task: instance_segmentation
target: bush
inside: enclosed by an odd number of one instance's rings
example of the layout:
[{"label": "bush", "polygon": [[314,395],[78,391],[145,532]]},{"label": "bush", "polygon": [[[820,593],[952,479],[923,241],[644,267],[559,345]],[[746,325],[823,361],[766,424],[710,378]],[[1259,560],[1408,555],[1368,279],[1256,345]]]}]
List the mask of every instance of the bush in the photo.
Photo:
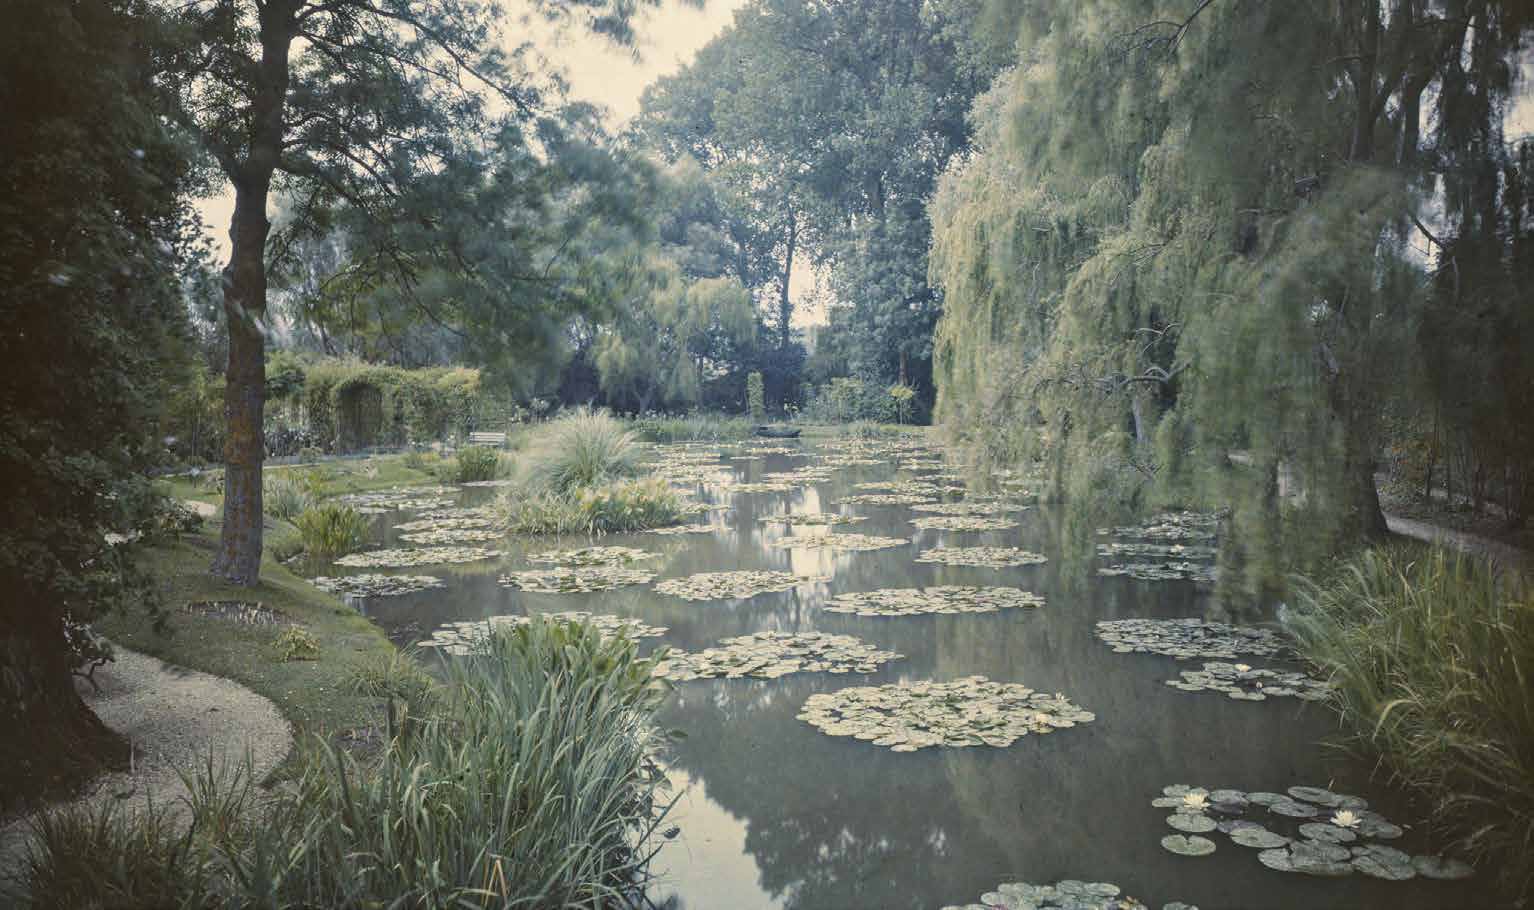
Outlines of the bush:
[{"label": "bush", "polygon": [[[629,906],[645,886],[647,863],[666,807],[659,797],[667,784],[656,760],[665,740],[653,718],[666,690],[651,678],[654,661],[639,658],[636,643],[623,636],[606,638],[589,626],[540,622],[494,633],[483,651],[444,665],[445,683],[423,698],[424,680],[411,679],[406,711],[420,711],[387,744],[380,759],[364,764],[318,740],[300,753],[292,785],[265,793],[245,768],[201,767],[188,781],[192,825],[179,837],[159,815],[102,808],[96,817],[49,816],[38,826],[38,846],[22,874],[37,906],[104,907],[246,906],[325,907],[506,907]],[[393,695],[397,669],[381,668],[377,674]]]},{"label": "bush", "polygon": [[631,425],[636,435],[644,441],[662,443],[701,441],[729,441],[749,438],[754,434],[755,424],[743,417],[715,414],[696,414],[684,416],[670,416],[654,414],[647,414],[632,421]]},{"label": "bush", "polygon": [[318,499],[311,491],[310,484],[304,479],[294,476],[289,472],[278,473],[269,471],[263,478],[263,510],[268,515],[288,521],[293,521],[302,513],[316,505]]},{"label": "bush", "polygon": [[301,536],[305,548],[311,555],[329,557],[342,555],[360,547],[370,526],[368,519],[351,507],[333,504],[327,504],[309,508],[297,516],[294,522]]},{"label": "bush", "polygon": [[499,472],[500,458],[495,448],[472,446],[460,450],[457,455],[453,478],[460,483],[494,480]]},{"label": "bush", "polygon": [[513,491],[502,499],[502,517],[512,533],[530,534],[598,534],[642,530],[676,524],[683,516],[681,498],[666,484],[654,478],[618,483],[566,494],[529,494],[525,491]]},{"label": "bush", "polygon": [[523,484],[530,493],[559,495],[634,475],[637,471],[638,449],[635,436],[607,413],[580,408],[550,423],[537,433],[524,460]]},{"label": "bush", "polygon": [[849,423],[855,421],[875,421],[892,424],[897,418],[896,402],[889,394],[887,386],[851,377],[839,377],[813,391],[802,413],[803,419],[813,423]]},{"label": "bush", "polygon": [[1329,673],[1337,688],[1334,702],[1366,745],[1377,751],[1399,781],[1429,797],[1435,822],[1454,840],[1451,846],[1490,869],[1500,869],[1513,898],[1528,899],[1534,886],[1534,683],[1534,602],[1523,579],[1499,576],[1481,560],[1414,545],[1366,552],[1322,581],[1301,584],[1299,609],[1291,624],[1305,656]]}]

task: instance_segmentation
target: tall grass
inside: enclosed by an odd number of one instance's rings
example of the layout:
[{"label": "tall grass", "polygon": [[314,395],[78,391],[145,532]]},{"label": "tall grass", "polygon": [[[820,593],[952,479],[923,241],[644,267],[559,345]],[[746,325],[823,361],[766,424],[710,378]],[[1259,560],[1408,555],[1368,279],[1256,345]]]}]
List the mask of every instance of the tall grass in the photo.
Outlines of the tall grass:
[{"label": "tall grass", "polygon": [[275,473],[267,473],[263,478],[263,508],[268,515],[288,521],[292,521],[303,512],[317,504],[318,500],[312,489],[312,484],[307,478],[295,476],[291,472]]},{"label": "tall grass", "polygon": [[312,507],[299,514],[294,521],[307,552],[314,556],[330,557],[344,554],[353,551],[362,545],[369,527],[368,519],[351,507],[337,504],[326,504]]},{"label": "tall grass", "polygon": [[553,421],[538,430],[522,462],[521,485],[532,494],[562,494],[634,476],[638,470],[639,451],[634,434],[625,429],[622,423],[602,411],[580,408]]},{"label": "tall grass", "polygon": [[[82,824],[39,826],[35,859],[24,872],[32,906],[259,907],[608,907],[633,905],[647,878],[655,831],[668,806],[662,800],[666,780],[654,760],[665,739],[652,720],[665,691],[627,638],[604,639],[591,627],[539,622],[514,630],[497,630],[484,652],[446,665],[446,681],[374,763],[360,763],[344,752],[316,743],[300,758],[302,770],[290,784],[266,794],[243,769],[203,768],[189,778],[192,825],[182,841],[168,835],[140,813],[110,829],[111,837],[81,837]],[[129,860],[160,871],[168,858],[178,859],[174,875],[161,875],[142,889],[154,898],[131,904],[109,901],[99,869],[115,870]],[[148,853],[134,852],[141,828],[152,836]]]},{"label": "tall grass", "polygon": [[1441,550],[1414,546],[1375,550],[1361,555],[1324,580],[1301,584],[1299,609],[1291,624],[1305,655],[1328,672],[1337,686],[1336,703],[1364,743],[1376,750],[1398,780],[1431,798],[1434,820],[1452,840],[1452,847],[1500,874],[1514,899],[1527,899],[1534,890],[1534,600],[1524,579],[1498,575],[1482,561]]},{"label": "tall grass", "polygon": [[493,480],[498,476],[500,467],[500,457],[497,451],[491,447],[472,446],[461,449],[458,453],[454,465],[453,479],[457,482],[462,483]]},{"label": "tall grass", "polygon": [[683,416],[672,416],[648,414],[630,421],[633,430],[640,439],[650,442],[667,443],[701,441],[733,441],[752,437],[756,424],[746,417],[717,414],[694,414]]},{"label": "tall grass", "polygon": [[501,513],[508,530],[521,534],[600,534],[642,530],[676,524],[684,517],[681,498],[664,482],[652,478],[627,481],[563,493],[532,493],[519,489],[509,491],[501,500]]}]

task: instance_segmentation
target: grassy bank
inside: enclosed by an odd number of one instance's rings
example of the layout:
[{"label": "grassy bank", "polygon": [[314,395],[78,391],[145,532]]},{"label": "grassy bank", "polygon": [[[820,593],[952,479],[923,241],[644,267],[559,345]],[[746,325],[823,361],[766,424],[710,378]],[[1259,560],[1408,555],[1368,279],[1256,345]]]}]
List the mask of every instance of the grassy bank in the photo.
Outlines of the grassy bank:
[{"label": "grassy bank", "polygon": [[1335,703],[1365,748],[1376,753],[1400,782],[1426,796],[1433,808],[1433,822],[1455,850],[1476,861],[1483,873],[1499,877],[1512,898],[1524,901],[1534,893],[1534,594],[1526,580],[1499,574],[1477,559],[1417,545],[1403,545],[1368,552],[1301,587],[1293,628],[1305,656],[1330,674],[1337,687]]},{"label": "grassy bank", "polygon": [[[144,550],[141,565],[156,578],[166,612],[163,632],[155,630],[143,615],[107,615],[95,627],[114,642],[174,664],[232,679],[272,700],[294,725],[296,734],[348,739],[351,732],[382,724],[379,700],[347,691],[347,682],[358,667],[390,656],[396,650],[378,627],[333,596],[320,591],[276,561],[269,552],[264,556],[260,584],[247,588],[226,584],[208,572],[218,540],[217,522],[207,522],[201,531]],[[250,624],[186,609],[188,605],[227,601],[254,602],[277,614],[275,624]],[[295,625],[308,634],[300,639],[288,630]]]},{"label": "grassy bank", "polygon": [[402,661],[365,676],[362,687],[400,697],[404,720],[377,761],[361,763],[336,750],[313,749],[300,756],[296,785],[263,795],[238,769],[205,768],[193,786],[191,827],[184,832],[151,813],[126,815],[109,804],[93,813],[68,813],[49,819],[24,875],[31,906],[141,908],[225,906],[384,907],[547,907],[628,905],[645,881],[656,827],[664,814],[664,777],[653,762],[664,741],[652,719],[667,689],[651,679],[652,661],[639,659],[636,645],[626,638],[604,639],[591,627],[541,623],[495,635],[483,653],[448,665],[445,684],[434,684]]}]

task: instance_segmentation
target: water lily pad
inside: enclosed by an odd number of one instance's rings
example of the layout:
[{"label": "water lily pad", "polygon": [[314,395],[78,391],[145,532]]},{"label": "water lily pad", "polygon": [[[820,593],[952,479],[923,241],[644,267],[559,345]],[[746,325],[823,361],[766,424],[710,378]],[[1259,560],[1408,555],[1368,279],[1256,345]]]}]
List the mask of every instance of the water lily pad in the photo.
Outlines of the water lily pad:
[{"label": "water lily pad", "polygon": [[503,575],[498,580],[501,585],[533,593],[586,593],[648,583],[655,577],[653,572],[617,565],[590,565],[571,567],[561,566],[545,569],[510,572]]},{"label": "water lily pad", "polygon": [[1317,805],[1329,808],[1340,807],[1343,798],[1339,795],[1323,788],[1304,786],[1290,786],[1286,792],[1290,797]]},{"label": "water lily pad", "polygon": [[847,533],[825,533],[825,534],[785,536],[772,541],[772,546],[783,549],[830,549],[844,551],[868,551],[891,548],[906,545],[909,541],[897,538]]},{"label": "water lily pad", "polygon": [[824,526],[838,524],[860,522],[866,520],[866,516],[854,516],[828,512],[803,512],[761,517],[759,521],[763,523],[780,523],[792,526]]},{"label": "water lily pad", "polygon": [[798,717],[832,736],[850,736],[904,752],[932,746],[964,747],[985,745],[1005,748],[1027,733],[1042,734],[1095,720],[1095,715],[1071,703],[1064,695],[1041,693],[1020,684],[994,682],[981,676],[972,676],[946,683],[923,681],[871,687],[855,687],[810,695]]},{"label": "water lily pad", "polygon": [[865,494],[851,494],[843,496],[837,501],[836,505],[910,505],[934,502],[936,497],[932,495],[898,494],[894,493],[867,493]]},{"label": "water lily pad", "polygon": [[1157,540],[1210,540],[1216,536],[1220,513],[1203,513],[1185,511],[1162,513],[1143,525],[1118,527],[1098,530],[1099,535]]},{"label": "water lily pad", "polygon": [[494,519],[488,515],[465,515],[459,516],[423,518],[395,525],[395,530],[407,532],[415,532],[437,530],[456,530],[486,528],[493,524]]},{"label": "water lily pad", "polygon": [[1047,557],[1017,548],[1005,547],[946,547],[938,546],[923,551],[916,557],[915,562],[998,569],[1046,563]]},{"label": "water lily pad", "polygon": [[1459,880],[1471,877],[1474,873],[1473,867],[1464,861],[1438,856],[1421,855],[1412,857],[1412,864],[1417,874],[1425,878],[1439,880]]},{"label": "water lily pad", "polygon": [[722,639],[718,646],[698,652],[670,651],[654,671],[656,676],[677,681],[719,677],[734,678],[749,677],[774,678],[796,672],[875,673],[882,664],[903,656],[893,652],[879,650],[852,636],[814,632],[804,633],[763,632],[751,635]]},{"label": "water lily pad", "polygon": [[1216,547],[1201,545],[1146,543],[1129,542],[1098,543],[1096,549],[1098,557],[1107,558],[1138,557],[1152,557],[1167,561],[1211,560],[1217,558],[1218,552]]},{"label": "water lily pad", "polygon": [[657,554],[638,548],[619,546],[592,546],[574,549],[547,551],[526,556],[528,562],[547,563],[570,567],[583,567],[621,565],[640,560],[655,558]]},{"label": "water lily pad", "polygon": [[1199,857],[1211,854],[1217,849],[1214,841],[1195,835],[1186,835],[1178,834],[1163,837],[1160,842],[1164,849],[1175,854],[1192,857]]},{"label": "water lily pad", "polygon": [[1417,873],[1412,857],[1404,852],[1384,845],[1373,844],[1352,848],[1351,866],[1358,871],[1371,877],[1394,881],[1401,881],[1414,878]]},{"label": "water lily pad", "polygon": [[1169,826],[1176,830],[1191,834],[1201,834],[1216,830],[1218,824],[1207,816],[1197,812],[1179,812],[1167,817],[1166,822]]},{"label": "water lily pad", "polygon": [[[1055,910],[1148,910],[1145,904],[1134,898],[1122,895],[1119,887],[1110,883],[1068,880],[1049,885],[1036,885],[1024,882],[1003,883],[994,890],[981,895],[979,903],[946,907],[942,910]],[[1196,907],[1178,902],[1164,905],[1163,910],[1197,910]]]},{"label": "water lily pad", "polygon": [[925,589],[911,588],[897,588],[839,594],[822,609],[828,612],[887,617],[932,614],[988,613],[1003,609],[1040,607],[1044,605],[1043,597],[1017,588],[958,586],[931,586]]},{"label": "water lily pad", "polygon": [[939,515],[962,516],[976,516],[997,515],[1020,512],[1026,510],[1028,506],[1001,501],[966,501],[950,503],[920,503],[912,506],[913,511]]},{"label": "water lily pad", "polygon": [[664,580],[655,585],[656,591],[694,601],[744,599],[764,593],[784,591],[806,584],[829,581],[827,577],[803,576],[781,571],[759,570],[744,570],[695,574],[690,576]]},{"label": "water lily pad", "polygon": [[1285,847],[1290,843],[1290,839],[1255,824],[1247,824],[1232,830],[1229,834],[1231,841],[1241,846],[1262,850],[1268,850]]},{"label": "water lily pad", "polygon": [[1104,577],[1125,576],[1140,580],[1150,581],[1181,580],[1210,583],[1217,581],[1217,570],[1212,565],[1183,561],[1172,561],[1161,563],[1148,563],[1142,562],[1121,564],[1099,567],[1096,574]]},{"label": "water lily pad", "polygon": [[399,568],[405,567],[473,562],[498,557],[501,551],[487,548],[467,546],[443,546],[408,549],[385,549],[349,554],[336,560],[335,564],[353,567]]},{"label": "water lily pad", "polygon": [[401,534],[400,539],[411,544],[440,546],[462,543],[481,543],[497,540],[506,535],[501,531],[485,528],[442,528]]},{"label": "water lily pad", "polygon": [[416,575],[359,574],[355,575],[332,577],[319,577],[311,579],[311,583],[322,590],[345,596],[368,597],[396,596],[414,593],[429,589],[445,587],[445,581],[434,576]]},{"label": "water lily pad", "polygon": [[920,529],[926,530],[985,531],[1004,530],[1019,527],[1018,523],[1006,518],[975,515],[935,515],[912,518],[911,523]]},{"label": "water lily pad", "polygon": [[670,536],[696,534],[706,534],[713,533],[716,529],[712,524],[684,524],[682,525],[672,525],[648,529],[642,533]]},{"label": "water lily pad", "polygon": [[1311,805],[1291,799],[1285,798],[1268,805],[1268,811],[1275,814],[1292,818],[1312,818],[1319,814],[1319,810]]},{"label": "water lily pad", "polygon": [[[1167,684],[1184,691],[1212,691],[1225,693],[1229,697],[1240,700],[1263,700],[1269,697],[1295,697],[1310,701],[1326,700],[1332,690],[1329,684],[1299,672],[1274,670],[1224,662],[1207,662],[1200,671],[1182,671],[1178,680]],[[1294,789],[1311,790],[1315,788],[1291,788],[1291,794]]]},{"label": "water lily pad", "polygon": [[344,494],[333,498],[335,502],[353,507],[362,514],[382,514],[397,510],[415,511],[448,507],[453,505],[455,499],[441,494],[453,492],[449,487],[433,486],[431,487],[397,488],[389,490]]},{"label": "water lily pad", "polygon": [[804,488],[802,483],[783,481],[761,481],[751,482],[744,481],[727,484],[721,490],[726,493],[739,494],[779,492],[791,492]]},{"label": "water lily pad", "polygon": [[1271,630],[1193,619],[1135,619],[1098,621],[1095,630],[1097,637],[1120,653],[1155,653],[1180,659],[1199,658],[1234,659],[1240,654],[1268,657],[1279,655],[1288,649],[1285,640]]},{"label": "water lily pad", "polygon": [[501,628],[513,628],[530,623],[536,618],[559,623],[591,625],[599,634],[608,637],[622,635],[630,638],[659,637],[667,631],[666,627],[651,626],[639,620],[607,614],[594,614],[576,611],[532,615],[513,614],[492,616],[482,620],[447,623],[432,632],[431,638],[417,643],[422,647],[437,648],[449,654],[464,655],[482,648],[492,631]]},{"label": "water lily pad", "polygon": [[1357,839],[1357,835],[1350,829],[1325,822],[1311,822],[1300,825],[1298,830],[1301,836],[1310,840],[1340,845],[1351,843]]}]

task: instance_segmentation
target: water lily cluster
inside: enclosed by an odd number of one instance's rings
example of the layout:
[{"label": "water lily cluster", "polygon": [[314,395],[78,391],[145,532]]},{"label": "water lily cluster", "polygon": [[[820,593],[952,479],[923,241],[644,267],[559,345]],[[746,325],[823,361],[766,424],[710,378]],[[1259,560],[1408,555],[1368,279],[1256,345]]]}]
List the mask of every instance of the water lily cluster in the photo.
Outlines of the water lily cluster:
[{"label": "water lily cluster", "polygon": [[1206,662],[1201,670],[1182,671],[1179,679],[1165,681],[1168,686],[1186,692],[1212,691],[1223,693],[1235,700],[1259,701],[1279,697],[1292,697],[1307,701],[1323,701],[1331,694],[1329,683],[1300,672],[1251,667],[1247,664],[1223,662]]},{"label": "water lily cluster", "polygon": [[679,578],[667,579],[656,584],[655,591],[693,601],[700,601],[750,598],[765,593],[785,591],[802,585],[830,581],[826,576],[802,576],[788,572],[769,570],[741,570],[735,571],[701,573]]},{"label": "water lily cluster", "polygon": [[436,629],[428,639],[418,642],[419,646],[439,649],[447,654],[466,655],[482,647],[497,628],[513,628],[530,623],[536,618],[567,624],[583,624],[591,626],[604,636],[625,636],[630,638],[659,637],[667,631],[667,627],[649,625],[639,620],[608,614],[596,614],[580,611],[565,611],[534,615],[515,614],[491,616],[482,620],[447,623]]},{"label": "water lily cluster", "polygon": [[344,576],[328,577],[322,576],[311,579],[311,583],[322,590],[344,596],[367,597],[398,596],[415,593],[426,590],[445,587],[445,581],[434,576],[422,575],[390,575],[370,573]]},{"label": "water lily cluster", "polygon": [[1289,651],[1287,641],[1272,630],[1190,618],[1174,619],[1130,619],[1098,621],[1095,628],[1096,636],[1118,653],[1152,653],[1183,659],[1200,658],[1233,660],[1243,654],[1269,658]]},{"label": "water lily cluster", "polygon": [[975,515],[936,515],[919,517],[911,519],[911,523],[920,529],[929,530],[980,531],[1004,530],[1019,527],[1017,522],[1006,518]]},{"label": "water lily cluster", "polygon": [[989,587],[945,585],[923,588],[894,588],[838,594],[823,609],[827,612],[845,613],[863,616],[891,617],[932,614],[989,613],[1005,609],[1042,607],[1045,601],[1041,596],[1018,588],[994,586]]},{"label": "water lily cluster", "polygon": [[875,648],[852,636],[816,632],[800,633],[783,633],[770,631],[720,640],[719,646],[696,652],[670,651],[654,671],[656,676],[678,681],[720,677],[731,678],[753,677],[770,679],[798,672],[873,673],[884,663],[901,658],[900,654]]},{"label": "water lily cluster", "polygon": [[1414,855],[1380,842],[1402,838],[1404,830],[1372,810],[1362,798],[1312,786],[1291,786],[1283,793],[1226,789],[1209,790],[1185,785],[1167,786],[1151,805],[1175,810],[1166,823],[1180,833],[1163,837],[1162,847],[1183,856],[1204,856],[1217,851],[1216,843],[1204,834],[1222,833],[1238,846],[1259,851],[1256,859],[1268,869],[1326,877],[1343,877],[1358,873],[1375,878],[1398,881],[1414,878],[1458,879],[1471,875],[1474,869],[1460,860],[1430,855]]},{"label": "water lily cluster", "polygon": [[789,549],[829,549],[845,551],[869,551],[896,547],[906,545],[909,541],[898,538],[857,534],[828,533],[818,535],[786,536],[773,541],[773,547]]},{"label": "water lily cluster", "polygon": [[464,563],[494,558],[500,555],[500,551],[490,548],[467,546],[443,546],[405,549],[385,549],[349,554],[336,560],[336,564],[350,567],[399,568],[416,566]]},{"label": "water lily cluster", "polygon": [[570,593],[587,593],[649,583],[654,577],[654,572],[613,564],[598,564],[581,566],[558,566],[549,568],[508,572],[499,577],[498,584],[531,593],[565,594]]},{"label": "water lily cluster", "polygon": [[[1149,910],[1148,906],[1135,898],[1123,895],[1121,887],[1111,883],[1065,880],[1049,885],[1038,885],[1022,882],[1000,884],[995,890],[981,895],[979,903],[946,906],[941,910]],[[1162,910],[1199,910],[1195,906],[1180,902],[1163,904]]]},{"label": "water lily cluster", "polygon": [[1093,721],[1096,716],[1069,701],[1063,694],[1042,693],[1021,684],[994,682],[982,676],[970,676],[946,683],[927,681],[849,688],[809,696],[798,717],[831,736],[849,736],[903,753],[933,746],[962,747],[979,746],[1008,747],[1025,734],[1044,734]]},{"label": "water lily cluster", "polygon": [[1043,555],[1013,547],[947,547],[939,546],[922,551],[914,561],[924,563],[936,563],[954,566],[965,566],[997,569],[1040,564],[1049,561]]}]

